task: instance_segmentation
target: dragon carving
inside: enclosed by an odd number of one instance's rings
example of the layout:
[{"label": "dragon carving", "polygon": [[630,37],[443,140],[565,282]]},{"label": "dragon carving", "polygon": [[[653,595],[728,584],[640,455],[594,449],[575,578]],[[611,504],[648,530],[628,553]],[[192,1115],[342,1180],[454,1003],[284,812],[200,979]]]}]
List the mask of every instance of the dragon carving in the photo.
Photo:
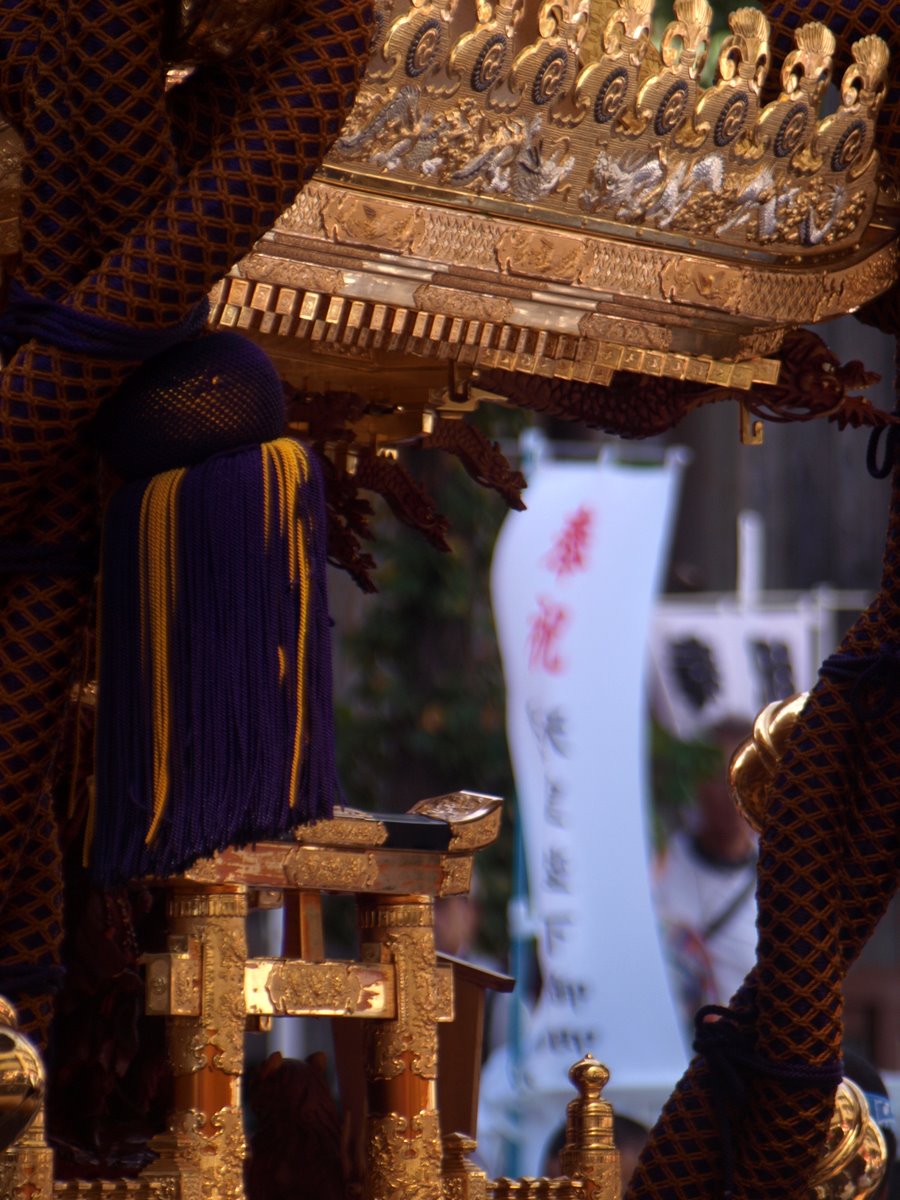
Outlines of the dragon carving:
[{"label": "dragon carving", "polygon": [[[785,335],[779,382],[773,386],[758,385],[745,392],[683,381],[618,372],[608,386],[495,370],[479,370],[473,379],[480,388],[504,397],[511,405],[551,418],[567,420],[625,438],[646,438],[668,432],[687,414],[704,405],[739,397],[753,415],[768,421],[781,423],[826,418],[844,427],[880,429],[900,422],[900,417],[876,408],[859,392],[879,379],[857,360],[842,365],[817,334],[801,328]],[[421,532],[434,547],[446,552],[448,524],[406,466],[395,458],[355,446],[353,426],[372,409],[363,397],[345,392],[309,394],[294,393],[289,399],[290,424],[315,446],[326,463],[330,561],[347,571],[364,591],[373,591],[374,558],[362,549],[362,543],[374,540],[370,522],[373,511],[363,492],[380,494],[399,521]],[[457,457],[474,481],[497,492],[512,509],[522,509],[525,478],[508,463],[498,446],[469,423],[433,416],[430,431],[407,443],[411,449],[444,451]]]}]

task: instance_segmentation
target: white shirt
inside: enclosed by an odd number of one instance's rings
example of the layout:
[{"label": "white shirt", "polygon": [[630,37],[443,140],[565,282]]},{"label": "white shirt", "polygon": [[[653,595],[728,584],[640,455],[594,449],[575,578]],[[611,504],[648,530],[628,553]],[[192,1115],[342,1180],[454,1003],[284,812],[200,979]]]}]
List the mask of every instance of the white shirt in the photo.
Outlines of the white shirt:
[{"label": "white shirt", "polygon": [[704,1004],[727,1004],[755,962],[756,940],[756,852],[739,864],[715,863],[700,851],[689,834],[679,830],[672,837],[657,867],[653,896],[668,962],[671,991],[691,1029],[696,1010]]}]

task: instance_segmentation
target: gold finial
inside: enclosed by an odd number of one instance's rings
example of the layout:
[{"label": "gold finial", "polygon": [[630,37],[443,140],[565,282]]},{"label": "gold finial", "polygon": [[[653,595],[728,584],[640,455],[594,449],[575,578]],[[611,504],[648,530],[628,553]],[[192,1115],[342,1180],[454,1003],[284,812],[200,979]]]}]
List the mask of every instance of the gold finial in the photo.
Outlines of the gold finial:
[{"label": "gold finial", "polygon": [[608,55],[618,55],[623,47],[623,42],[632,49],[633,55],[641,61],[649,43],[654,0],[619,0],[617,9],[608,17],[603,37],[603,47]]},{"label": "gold finial", "polygon": [[588,1053],[585,1057],[571,1067],[568,1074],[571,1081],[579,1091],[582,1099],[589,1102],[599,1099],[599,1095],[608,1082],[610,1077],[609,1069]]},{"label": "gold finial", "polygon": [[890,57],[890,52],[886,42],[876,35],[869,35],[852,44],[853,63],[844,74],[841,84],[842,103],[849,107],[859,103],[867,104],[872,113],[877,112],[883,101],[887,88],[886,76]]},{"label": "gold finial", "polygon": [[786,57],[782,70],[782,82],[784,94],[789,97],[800,91],[807,95],[811,103],[817,103],[831,79],[832,61],[836,46],[835,38],[827,27],[817,22],[812,22],[800,27],[795,34],[796,49]]},{"label": "gold finial", "polygon": [[608,1069],[589,1053],[569,1070],[569,1077],[580,1093],[567,1107],[566,1143],[560,1157],[563,1172],[571,1178],[584,1180],[588,1193],[598,1200],[619,1200],[621,1186],[619,1156],[614,1143],[612,1106],[600,1096],[610,1077]]},{"label": "gold finial", "polygon": [[765,79],[769,62],[769,25],[763,13],[756,9],[742,8],[730,14],[729,19],[731,34],[723,43],[719,56],[718,65],[720,78],[727,81],[736,77],[746,81],[758,93]]},{"label": "gold finial", "polygon": [[[692,78],[698,77],[702,71],[708,49],[709,29],[713,14],[707,0],[675,0],[674,9],[676,19],[669,25],[664,34],[661,48],[663,61],[669,68],[680,62],[688,70]],[[682,47],[679,53],[673,44],[677,38],[681,40]]]}]

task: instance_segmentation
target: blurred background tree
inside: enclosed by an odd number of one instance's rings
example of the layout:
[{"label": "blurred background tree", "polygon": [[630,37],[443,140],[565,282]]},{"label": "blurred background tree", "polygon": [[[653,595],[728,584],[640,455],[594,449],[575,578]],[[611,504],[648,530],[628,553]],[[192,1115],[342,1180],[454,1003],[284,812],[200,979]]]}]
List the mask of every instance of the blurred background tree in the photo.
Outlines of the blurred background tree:
[{"label": "blurred background tree", "polygon": [[[357,596],[350,582],[335,578],[333,609],[337,624],[337,720],[339,767],[348,803],[371,811],[404,812],[419,799],[461,789],[497,794],[506,800],[502,833],[496,845],[478,855],[477,868],[482,881],[483,949],[503,961],[506,949],[506,907],[510,892],[514,790],[506,741],[503,679],[490,605],[489,572],[494,543],[508,509],[497,495],[474,484],[455,460],[445,455],[411,454],[404,460],[450,522],[450,555],[434,551],[422,537],[379,510],[376,521],[377,595]],[[524,414],[487,409],[475,414],[475,423],[492,438],[511,436],[526,423]]]}]

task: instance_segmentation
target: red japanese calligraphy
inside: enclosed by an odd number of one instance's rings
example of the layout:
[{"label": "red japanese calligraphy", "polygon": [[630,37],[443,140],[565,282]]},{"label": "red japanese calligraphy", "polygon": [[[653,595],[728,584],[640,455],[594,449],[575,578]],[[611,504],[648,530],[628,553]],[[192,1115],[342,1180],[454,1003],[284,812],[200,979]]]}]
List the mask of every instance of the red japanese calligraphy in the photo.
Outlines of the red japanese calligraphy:
[{"label": "red japanese calligraphy", "polygon": [[593,535],[595,515],[592,509],[582,504],[576,511],[566,518],[563,528],[543,561],[559,580],[587,568],[588,562],[588,553]]},{"label": "red japanese calligraphy", "polygon": [[540,668],[552,674],[559,674],[564,670],[564,664],[558,652],[559,640],[569,620],[569,610],[545,597],[537,597],[538,612],[530,618],[529,647],[529,664],[532,669]]}]

